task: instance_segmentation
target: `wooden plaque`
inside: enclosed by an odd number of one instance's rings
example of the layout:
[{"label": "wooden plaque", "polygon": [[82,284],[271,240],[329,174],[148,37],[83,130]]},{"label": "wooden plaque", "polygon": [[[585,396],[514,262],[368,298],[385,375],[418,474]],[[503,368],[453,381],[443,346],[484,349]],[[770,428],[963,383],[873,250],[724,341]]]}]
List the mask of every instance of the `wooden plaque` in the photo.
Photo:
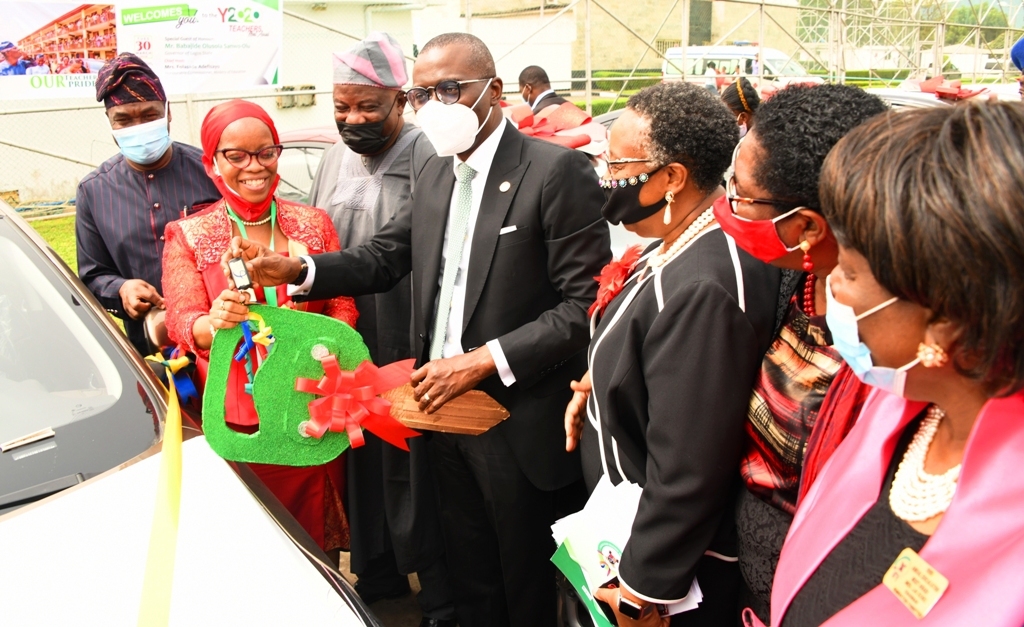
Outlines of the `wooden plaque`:
[{"label": "wooden plaque", "polygon": [[478,435],[485,432],[510,416],[509,412],[486,393],[478,390],[472,390],[448,402],[439,410],[431,415],[419,411],[418,404],[413,395],[413,389],[410,383],[381,394],[381,397],[391,402],[391,415],[403,424],[412,429],[471,435]]}]

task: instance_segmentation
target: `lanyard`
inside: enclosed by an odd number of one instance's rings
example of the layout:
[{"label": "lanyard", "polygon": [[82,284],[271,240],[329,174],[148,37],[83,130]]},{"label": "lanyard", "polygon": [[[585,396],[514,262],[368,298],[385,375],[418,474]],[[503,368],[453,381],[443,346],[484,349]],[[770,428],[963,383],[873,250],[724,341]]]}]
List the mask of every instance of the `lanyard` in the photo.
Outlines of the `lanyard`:
[{"label": "lanyard", "polygon": [[[236,224],[242,237],[248,239],[246,228],[242,219],[225,203],[228,215]],[[272,287],[262,287],[267,305],[274,307],[278,307],[277,292],[276,286]],[[274,251],[274,237],[276,230],[276,201],[272,201],[271,206],[271,236],[269,246],[270,250]]]}]

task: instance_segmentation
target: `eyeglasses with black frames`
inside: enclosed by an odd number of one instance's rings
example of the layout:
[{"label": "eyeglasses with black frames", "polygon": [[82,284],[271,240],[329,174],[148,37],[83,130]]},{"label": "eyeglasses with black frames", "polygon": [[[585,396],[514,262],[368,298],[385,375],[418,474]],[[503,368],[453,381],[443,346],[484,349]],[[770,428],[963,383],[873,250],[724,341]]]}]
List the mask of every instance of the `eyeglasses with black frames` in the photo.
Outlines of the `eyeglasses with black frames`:
[{"label": "eyeglasses with black frames", "polygon": [[260,165],[268,167],[274,164],[279,158],[283,150],[283,146],[279,145],[272,145],[253,152],[240,149],[229,149],[217,150],[216,152],[222,154],[227,161],[234,167],[240,169],[246,168],[251,162],[252,157],[255,157]]},{"label": "eyeglasses with black frames", "polygon": [[442,104],[450,105],[457,103],[461,96],[461,86],[467,84],[493,80],[493,77],[479,79],[463,80],[443,80],[433,87],[413,87],[406,92],[407,100],[415,112],[424,106],[431,100],[431,91]]}]

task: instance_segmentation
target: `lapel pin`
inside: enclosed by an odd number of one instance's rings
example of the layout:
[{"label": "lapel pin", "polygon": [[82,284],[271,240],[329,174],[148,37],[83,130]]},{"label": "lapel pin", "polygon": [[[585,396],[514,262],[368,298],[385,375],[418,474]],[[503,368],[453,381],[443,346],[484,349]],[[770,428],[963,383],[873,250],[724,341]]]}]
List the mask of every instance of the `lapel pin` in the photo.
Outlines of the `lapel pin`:
[{"label": "lapel pin", "polygon": [[503,193],[508,191],[510,189],[511,185],[508,181],[503,181],[499,186],[499,191]]}]

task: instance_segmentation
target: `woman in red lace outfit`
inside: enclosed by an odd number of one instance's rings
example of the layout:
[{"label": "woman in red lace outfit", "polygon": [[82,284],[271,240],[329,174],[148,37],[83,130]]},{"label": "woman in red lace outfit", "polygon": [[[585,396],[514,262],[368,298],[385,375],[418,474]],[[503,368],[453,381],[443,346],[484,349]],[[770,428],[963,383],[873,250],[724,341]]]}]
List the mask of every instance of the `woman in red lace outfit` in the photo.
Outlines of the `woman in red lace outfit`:
[{"label": "woman in red lace outfit", "polygon": [[[230,328],[246,320],[253,292],[240,292],[230,288],[219,262],[232,236],[241,235],[287,255],[303,255],[339,250],[339,241],[330,218],[320,209],[276,198],[277,164],[281,151],[274,123],[260,106],[236,99],[211,109],[202,126],[203,163],[224,198],[209,208],[193,216],[166,225],[163,265],[167,328],[172,341],[197,354],[200,377],[204,383],[214,330]],[[250,464],[253,470],[321,547],[332,553],[348,546],[348,528],[340,496],[344,484],[344,461],[340,458],[322,466],[302,467]],[[227,388],[225,420],[233,430],[250,433],[258,430],[259,421],[250,395],[245,392],[247,377],[243,363],[233,361]],[[354,326],[358,315],[351,297],[304,303],[292,303],[283,287],[255,290],[255,302],[321,313]]]}]

